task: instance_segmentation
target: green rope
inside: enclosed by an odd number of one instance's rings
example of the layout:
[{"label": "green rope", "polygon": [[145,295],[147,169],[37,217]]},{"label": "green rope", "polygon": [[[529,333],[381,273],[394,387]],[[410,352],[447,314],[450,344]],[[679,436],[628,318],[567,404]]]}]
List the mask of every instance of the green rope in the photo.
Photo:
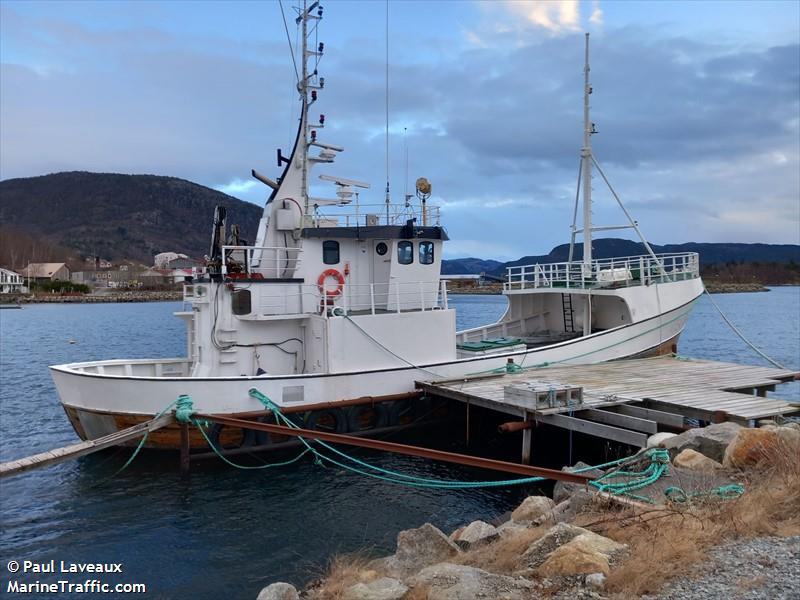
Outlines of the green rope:
[{"label": "green rope", "polygon": [[664,493],[668,500],[679,503],[684,503],[689,502],[696,498],[702,498],[715,497],[722,500],[728,500],[737,498],[744,494],[745,489],[742,485],[736,484],[729,484],[720,486],[711,490],[699,492],[688,493],[681,488],[676,486],[667,488]]},{"label": "green rope", "polygon": [[[548,478],[534,477],[488,481],[467,481],[434,479],[415,476],[376,466],[345,453],[321,440],[312,440],[316,445],[341,458],[344,462],[321,452],[302,436],[297,437],[306,448],[298,455],[286,461],[253,466],[237,464],[225,457],[208,436],[205,429],[209,427],[208,423],[192,417],[194,411],[191,397],[182,394],[155,417],[157,418],[175,406],[175,418],[180,423],[191,424],[198,428],[203,437],[215,454],[227,464],[239,469],[250,470],[287,466],[300,460],[307,454],[313,455],[317,465],[325,466],[326,462],[350,472],[395,484],[418,488],[451,489],[468,489],[509,486],[541,482]],[[667,473],[669,468],[669,455],[667,449],[653,448],[633,456],[569,471],[573,473],[581,473],[596,469],[617,468],[588,483],[600,491],[619,496],[626,496],[654,504],[652,499],[633,493],[654,483]],[[684,502],[696,497],[714,495],[723,499],[735,498],[744,493],[744,487],[735,484],[720,487],[710,491],[688,494],[678,487],[670,487],[664,492],[668,499],[678,502]],[[300,429],[299,425],[287,418],[272,400],[255,388],[250,388],[249,395],[274,414],[277,422],[294,429]],[[146,432],[133,454],[115,475],[125,469],[139,453],[147,438]],[[638,470],[626,468],[647,461],[649,463],[643,468]]]}]

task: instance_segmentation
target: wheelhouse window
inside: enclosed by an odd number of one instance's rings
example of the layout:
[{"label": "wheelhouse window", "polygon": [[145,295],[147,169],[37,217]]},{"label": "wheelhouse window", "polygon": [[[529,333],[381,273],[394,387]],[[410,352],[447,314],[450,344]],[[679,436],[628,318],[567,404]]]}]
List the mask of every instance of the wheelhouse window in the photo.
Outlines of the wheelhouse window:
[{"label": "wheelhouse window", "polygon": [[339,242],[330,240],[323,242],[323,263],[329,265],[338,264],[340,261],[340,249]]},{"label": "wheelhouse window", "polygon": [[420,264],[427,265],[433,264],[434,260],[434,246],[433,242],[424,241],[419,243],[419,260]]},{"label": "wheelhouse window", "polygon": [[398,243],[398,263],[404,265],[413,264],[413,243],[406,241],[402,241]]}]

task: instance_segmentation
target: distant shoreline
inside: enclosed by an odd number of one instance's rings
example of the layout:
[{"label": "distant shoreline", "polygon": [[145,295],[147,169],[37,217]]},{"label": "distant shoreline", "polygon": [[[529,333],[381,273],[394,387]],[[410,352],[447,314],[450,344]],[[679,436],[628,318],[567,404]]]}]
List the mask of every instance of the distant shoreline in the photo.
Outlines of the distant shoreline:
[{"label": "distant shoreline", "polygon": [[160,302],[179,301],[183,299],[182,291],[135,291],[133,292],[119,292],[104,294],[70,295],[61,295],[19,296],[1,295],[0,303],[37,304],[64,303],[69,304],[119,303],[154,302]]},{"label": "distant shoreline", "polygon": [[[48,304],[53,303],[76,304],[115,303],[171,302],[183,300],[182,291],[132,291],[130,292],[117,292],[105,294],[24,296],[5,294],[0,295],[0,304]],[[799,284],[772,284],[768,286],[758,283],[725,283],[705,282],[706,287],[711,294],[733,293],[768,292],[770,287],[791,287]],[[500,286],[481,288],[448,290],[448,295],[499,295],[503,292]]]}]

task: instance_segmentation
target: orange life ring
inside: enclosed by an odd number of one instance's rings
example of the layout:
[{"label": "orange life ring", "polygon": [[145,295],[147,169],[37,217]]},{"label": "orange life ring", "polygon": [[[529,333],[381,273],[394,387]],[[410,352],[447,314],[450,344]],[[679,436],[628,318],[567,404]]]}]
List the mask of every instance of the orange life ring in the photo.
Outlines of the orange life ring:
[{"label": "orange life ring", "polygon": [[[327,269],[321,273],[318,279],[318,287],[321,293],[324,292],[328,298],[335,298],[342,294],[343,289],[345,282],[344,276],[336,269]],[[325,290],[325,282],[328,277],[334,277],[338,284],[337,288]]]}]

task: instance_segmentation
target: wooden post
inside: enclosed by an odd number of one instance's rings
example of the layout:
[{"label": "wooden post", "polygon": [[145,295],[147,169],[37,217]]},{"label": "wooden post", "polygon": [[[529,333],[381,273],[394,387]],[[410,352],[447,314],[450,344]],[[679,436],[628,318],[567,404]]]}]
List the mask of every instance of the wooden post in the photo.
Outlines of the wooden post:
[{"label": "wooden post", "polygon": [[466,445],[469,446],[470,442],[470,404],[469,399],[466,403]]},{"label": "wooden post", "polygon": [[[521,460],[522,464],[529,465],[531,464],[532,431],[532,428],[523,429],[522,446],[522,453]],[[527,422],[528,419],[528,414],[526,410],[523,415],[523,417]]]},{"label": "wooden post", "polygon": [[190,450],[189,437],[188,424],[184,423],[180,423],[180,468],[181,474],[185,475],[189,473],[190,465]]}]

